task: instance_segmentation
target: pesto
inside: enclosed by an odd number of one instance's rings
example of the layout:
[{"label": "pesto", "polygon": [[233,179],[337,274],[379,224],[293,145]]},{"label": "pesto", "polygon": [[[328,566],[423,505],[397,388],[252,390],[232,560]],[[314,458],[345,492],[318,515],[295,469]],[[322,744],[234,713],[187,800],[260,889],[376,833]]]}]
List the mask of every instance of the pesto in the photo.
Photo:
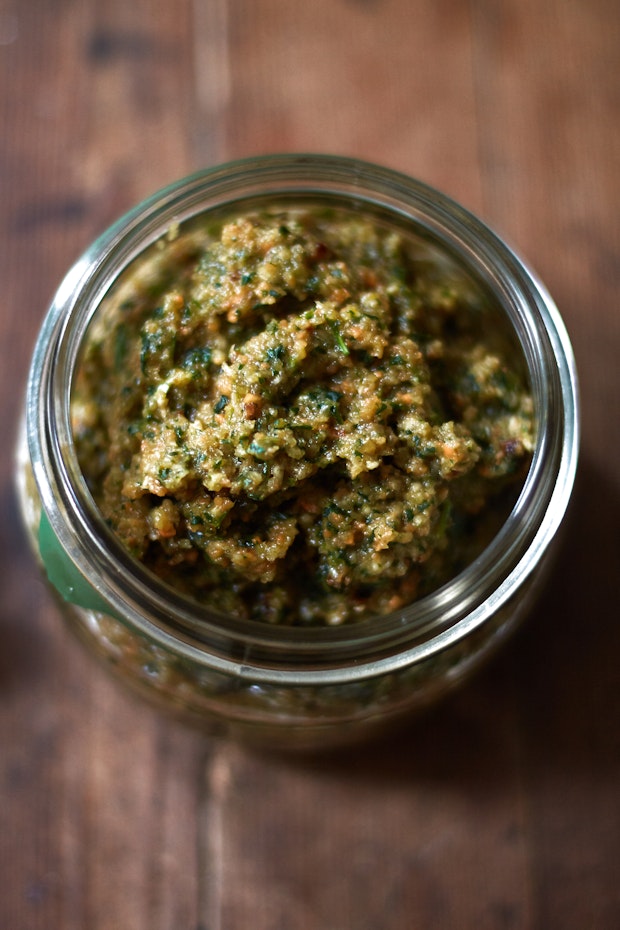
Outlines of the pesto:
[{"label": "pesto", "polygon": [[501,326],[502,312],[463,275],[411,237],[360,215],[318,208],[240,215],[225,221],[218,232],[197,230],[179,236],[136,263],[96,317],[85,344],[73,397],[73,426],[80,464],[103,515],[130,553],[166,582],[205,604],[240,617],[285,624],[338,624],[396,610],[447,581],[480,551],[503,517],[502,500],[519,489],[534,446],[534,412],[519,354]]}]

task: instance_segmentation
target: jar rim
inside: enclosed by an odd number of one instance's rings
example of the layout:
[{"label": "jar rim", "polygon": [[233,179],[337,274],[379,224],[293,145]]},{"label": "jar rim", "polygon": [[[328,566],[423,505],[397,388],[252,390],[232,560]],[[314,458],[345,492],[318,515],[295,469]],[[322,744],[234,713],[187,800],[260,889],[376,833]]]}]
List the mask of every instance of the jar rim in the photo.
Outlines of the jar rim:
[{"label": "jar rim", "polygon": [[[311,154],[282,154],[243,159],[199,171],[160,190],[127,213],[90,246],[62,281],[45,320],[35,350],[28,387],[27,413],[30,454],[43,508],[58,542],[84,578],[97,577],[97,587],[118,614],[161,645],[207,665],[256,680],[335,683],[384,673],[430,656],[469,634],[507,602],[533,572],[561,523],[574,484],[579,444],[578,390],[574,359],[566,328],[550,295],[526,264],[484,223],[452,199],[424,183],[393,170],[342,156]],[[166,587],[124,551],[103,524],[78,468],[69,418],[70,384],[85,326],[120,273],[175,222],[256,196],[263,198],[285,194],[343,198],[359,204],[373,204],[400,216],[457,253],[465,266],[484,278],[499,299],[523,347],[539,414],[538,436],[532,462],[518,498],[502,528],[479,557],[445,585],[396,613],[335,627],[276,626],[222,617]]]}]

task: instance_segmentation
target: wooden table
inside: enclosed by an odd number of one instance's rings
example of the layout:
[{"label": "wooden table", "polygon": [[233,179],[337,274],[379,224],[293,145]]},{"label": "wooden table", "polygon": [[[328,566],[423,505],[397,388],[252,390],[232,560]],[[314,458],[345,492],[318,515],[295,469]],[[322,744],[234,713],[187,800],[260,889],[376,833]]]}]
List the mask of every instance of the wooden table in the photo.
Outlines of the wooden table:
[{"label": "wooden table", "polygon": [[[137,0],[0,0],[0,310],[2,327],[0,493],[0,929],[7,930],[441,930],[614,930],[620,926],[620,612],[618,604],[620,497],[618,393],[620,389],[620,5],[614,0]],[[192,170],[237,156],[284,150],[326,151],[361,156],[405,171],[445,190],[501,231],[537,269],[558,302],[574,341],[583,392],[583,458],[565,548],[538,610],[501,656],[454,698],[418,720],[388,744],[320,760],[286,760],[200,737],[135,702],[89,659],[66,633],[27,552],[12,491],[12,442],[33,340],[60,277],[87,244],[125,209],[165,183]]]}]

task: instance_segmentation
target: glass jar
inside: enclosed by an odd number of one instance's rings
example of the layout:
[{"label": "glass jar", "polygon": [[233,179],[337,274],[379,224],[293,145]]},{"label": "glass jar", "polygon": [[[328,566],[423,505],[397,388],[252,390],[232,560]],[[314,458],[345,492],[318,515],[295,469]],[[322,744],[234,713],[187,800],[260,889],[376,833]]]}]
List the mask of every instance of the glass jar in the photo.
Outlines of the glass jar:
[{"label": "glass jar", "polygon": [[[100,237],[74,265],[59,288],[37,341],[28,386],[25,423],[17,460],[17,479],[23,514],[36,555],[70,625],[90,647],[141,692],[209,728],[274,746],[319,747],[340,744],[374,731],[439,697],[469,674],[527,612],[540,585],[573,487],[578,451],[578,403],[573,355],[563,323],[549,295],[519,258],[479,220],[445,196],[419,182],[389,170],[351,159],[314,155],[280,155],[243,160],[204,171],[172,185],[135,208]],[[312,201],[317,199],[389,217],[460,264],[499,303],[524,353],[537,417],[537,440],[532,462],[515,505],[491,544],[460,574],[442,588],[391,615],[333,628],[275,626],[221,616],[169,589],[127,554],[107,529],[80,473],[70,422],[71,389],[80,348],[90,320],[119,276],[137,256],[167,233],[210,211],[239,210],[277,200]]]}]

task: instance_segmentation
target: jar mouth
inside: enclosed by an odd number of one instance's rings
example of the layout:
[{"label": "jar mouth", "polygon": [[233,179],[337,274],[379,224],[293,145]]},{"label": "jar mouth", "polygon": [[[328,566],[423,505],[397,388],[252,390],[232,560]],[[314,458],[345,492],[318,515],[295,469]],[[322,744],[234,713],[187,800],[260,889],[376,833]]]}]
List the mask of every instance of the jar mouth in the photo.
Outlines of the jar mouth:
[{"label": "jar mouth", "polygon": [[[416,657],[423,658],[468,634],[496,612],[531,575],[555,535],[568,503],[576,470],[579,436],[576,374],[570,342],[559,313],[542,284],[506,244],[482,222],[445,195],[405,175],[361,161],[329,155],[280,155],[241,160],[206,170],[170,185],[131,211],[99,238],[76,264],[61,285],[44,324],[34,356],[28,396],[32,461],[42,504],[59,543],[85,578],[97,579],[97,588],[116,610],[149,636],[199,661],[256,675],[285,675],[293,664],[296,675],[332,672],[336,681],[348,673],[344,665],[355,657],[355,677],[397,667]],[[104,524],[79,468],[70,422],[70,398],[73,375],[88,322],[121,272],[172,225],[212,210],[268,198],[319,197],[383,210],[453,255],[491,291],[503,309],[521,347],[528,370],[538,421],[536,448],[517,501],[492,543],[453,580],[397,612],[336,627],[278,626],[220,615],[171,589],[128,555]]]}]

